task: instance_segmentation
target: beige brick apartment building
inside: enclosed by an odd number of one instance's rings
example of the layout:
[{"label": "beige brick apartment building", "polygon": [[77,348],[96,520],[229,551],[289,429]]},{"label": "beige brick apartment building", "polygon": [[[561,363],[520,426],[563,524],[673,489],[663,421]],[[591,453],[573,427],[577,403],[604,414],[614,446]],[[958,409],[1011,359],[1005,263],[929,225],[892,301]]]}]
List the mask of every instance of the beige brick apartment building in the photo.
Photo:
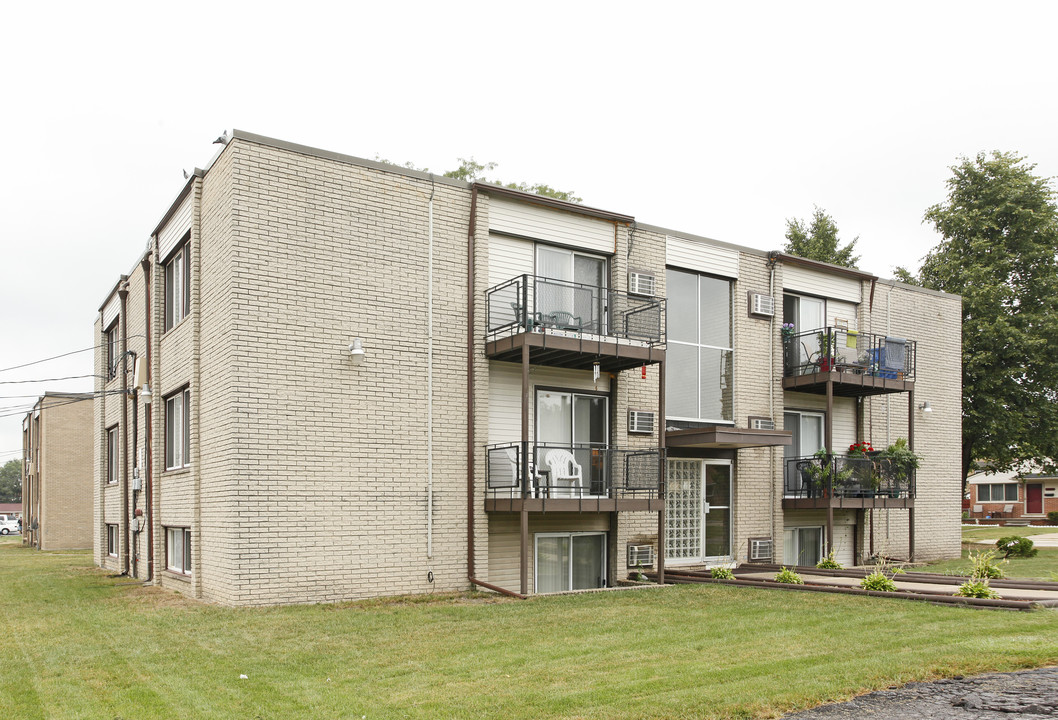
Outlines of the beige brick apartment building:
[{"label": "beige brick apartment building", "polygon": [[[98,317],[95,516],[96,562],[210,601],[235,605],[313,602],[483,586],[524,593],[600,587],[626,577],[631,567],[774,559],[807,562],[831,547],[850,562],[875,554],[929,558],[959,553],[960,300],[852,271],[637,223],[635,218],[486,185],[466,183],[236,131],[205,171],[195,171],[151,235],[145,254],[105,299]],[[861,470],[839,459],[848,445],[861,438],[881,447],[908,436],[923,459],[917,475],[881,485],[826,482],[825,472],[845,481]],[[838,458],[805,460],[821,447]]]},{"label": "beige brick apartment building", "polygon": [[23,544],[43,550],[82,549],[93,547],[94,527],[93,508],[93,395],[89,393],[59,393],[49,392],[41,397],[23,419],[23,452],[22,495]]}]

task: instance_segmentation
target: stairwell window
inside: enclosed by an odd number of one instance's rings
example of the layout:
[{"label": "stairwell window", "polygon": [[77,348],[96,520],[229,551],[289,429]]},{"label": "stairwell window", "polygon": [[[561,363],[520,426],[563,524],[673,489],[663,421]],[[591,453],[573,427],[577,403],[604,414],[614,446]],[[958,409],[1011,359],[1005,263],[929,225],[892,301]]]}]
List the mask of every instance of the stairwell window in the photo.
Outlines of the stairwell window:
[{"label": "stairwell window", "polygon": [[166,398],[165,423],[165,448],[166,470],[178,469],[190,466],[189,430],[190,390],[186,388]]},{"label": "stairwell window", "polygon": [[164,330],[168,331],[177,325],[189,314],[190,308],[190,232],[170,257],[165,264],[165,307]]},{"label": "stairwell window", "polygon": [[115,426],[106,430],[107,442],[106,465],[106,483],[109,485],[118,483],[119,467],[119,427]]},{"label": "stairwell window", "polygon": [[106,524],[107,536],[107,554],[111,557],[118,557],[118,552],[119,540],[117,524]]},{"label": "stairwell window", "polygon": [[116,377],[118,370],[119,350],[118,323],[116,320],[105,330],[106,361],[107,365],[106,372],[106,379],[110,380]]},{"label": "stairwell window", "polygon": [[189,528],[172,527],[166,529],[166,567],[170,571],[186,575],[191,575],[191,532]]}]

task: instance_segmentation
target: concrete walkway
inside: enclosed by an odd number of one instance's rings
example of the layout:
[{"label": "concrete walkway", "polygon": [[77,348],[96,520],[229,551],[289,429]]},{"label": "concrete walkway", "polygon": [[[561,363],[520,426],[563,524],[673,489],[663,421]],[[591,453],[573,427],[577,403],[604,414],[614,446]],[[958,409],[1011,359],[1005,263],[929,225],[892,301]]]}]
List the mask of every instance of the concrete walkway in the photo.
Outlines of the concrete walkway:
[{"label": "concrete walkway", "polygon": [[[893,580],[900,591],[928,594],[953,595],[957,585],[915,581],[908,578],[913,578],[914,572],[897,576]],[[1058,589],[1003,588],[995,587],[1002,599],[1026,601],[1058,601]],[[799,572],[805,584],[858,588],[861,581],[857,578],[825,575],[817,575],[805,572]],[[759,573],[738,573],[738,579],[773,580],[776,573],[768,572]]]}]

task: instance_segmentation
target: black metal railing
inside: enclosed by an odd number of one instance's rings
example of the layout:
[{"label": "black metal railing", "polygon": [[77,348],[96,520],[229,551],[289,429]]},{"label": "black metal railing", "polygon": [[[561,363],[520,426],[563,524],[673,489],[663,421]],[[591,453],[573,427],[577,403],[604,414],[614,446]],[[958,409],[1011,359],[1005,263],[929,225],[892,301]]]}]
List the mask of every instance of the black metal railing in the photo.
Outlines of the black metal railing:
[{"label": "black metal railing", "polygon": [[580,499],[593,498],[656,499],[663,497],[662,460],[665,452],[660,448],[632,449],[583,445],[559,445],[514,442],[486,447],[488,497],[517,498]]},{"label": "black metal railing", "polygon": [[665,300],[660,298],[644,297],[602,287],[529,275],[522,275],[486,290],[487,334],[492,337],[511,332],[557,332],[576,336],[591,335],[633,340],[651,345],[664,343]]},{"label": "black metal railing", "polygon": [[827,327],[798,333],[783,333],[784,373],[786,377],[822,372],[838,371],[884,378],[911,380],[915,378],[916,354],[916,341],[866,332],[860,332],[831,327]]},{"label": "black metal railing", "polygon": [[852,457],[837,455],[820,455],[788,459],[785,464],[784,497],[814,499],[831,497],[854,498],[915,498],[915,469],[893,458],[877,457]]}]

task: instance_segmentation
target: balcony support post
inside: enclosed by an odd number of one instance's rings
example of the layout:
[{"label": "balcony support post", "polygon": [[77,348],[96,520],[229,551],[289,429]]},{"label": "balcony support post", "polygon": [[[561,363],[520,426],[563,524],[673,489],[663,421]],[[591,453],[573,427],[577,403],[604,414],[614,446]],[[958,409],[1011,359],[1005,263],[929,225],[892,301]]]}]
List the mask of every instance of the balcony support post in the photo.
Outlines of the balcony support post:
[{"label": "balcony support post", "polygon": [[522,349],[521,429],[521,472],[522,480],[521,484],[523,501],[520,516],[520,591],[522,595],[528,594],[528,547],[529,543],[528,520],[528,511],[525,505],[525,501],[528,497],[529,479],[529,410],[528,405],[530,397],[529,374],[529,364],[530,354],[528,344],[523,344]]},{"label": "balcony support post", "polygon": [[915,558],[915,525],[914,520],[915,510],[913,506],[908,509],[908,530],[909,552],[909,562],[913,562]]},{"label": "balcony support post", "polygon": [[[908,391],[908,448],[914,452],[914,440],[915,438],[914,425],[915,397],[914,388]],[[908,508],[908,525],[909,561],[913,561],[915,554],[914,507]],[[908,470],[909,477],[907,478],[908,492],[908,496],[913,496],[913,482],[912,480],[913,470]]]},{"label": "balcony support post", "polygon": [[665,566],[666,510],[667,493],[665,489],[667,466],[665,457],[666,437],[665,429],[666,425],[665,392],[665,373],[666,363],[663,361],[658,364],[659,382],[659,393],[658,397],[659,413],[659,441],[658,494],[659,503],[658,520],[658,537],[657,568],[658,584],[665,584]]}]

